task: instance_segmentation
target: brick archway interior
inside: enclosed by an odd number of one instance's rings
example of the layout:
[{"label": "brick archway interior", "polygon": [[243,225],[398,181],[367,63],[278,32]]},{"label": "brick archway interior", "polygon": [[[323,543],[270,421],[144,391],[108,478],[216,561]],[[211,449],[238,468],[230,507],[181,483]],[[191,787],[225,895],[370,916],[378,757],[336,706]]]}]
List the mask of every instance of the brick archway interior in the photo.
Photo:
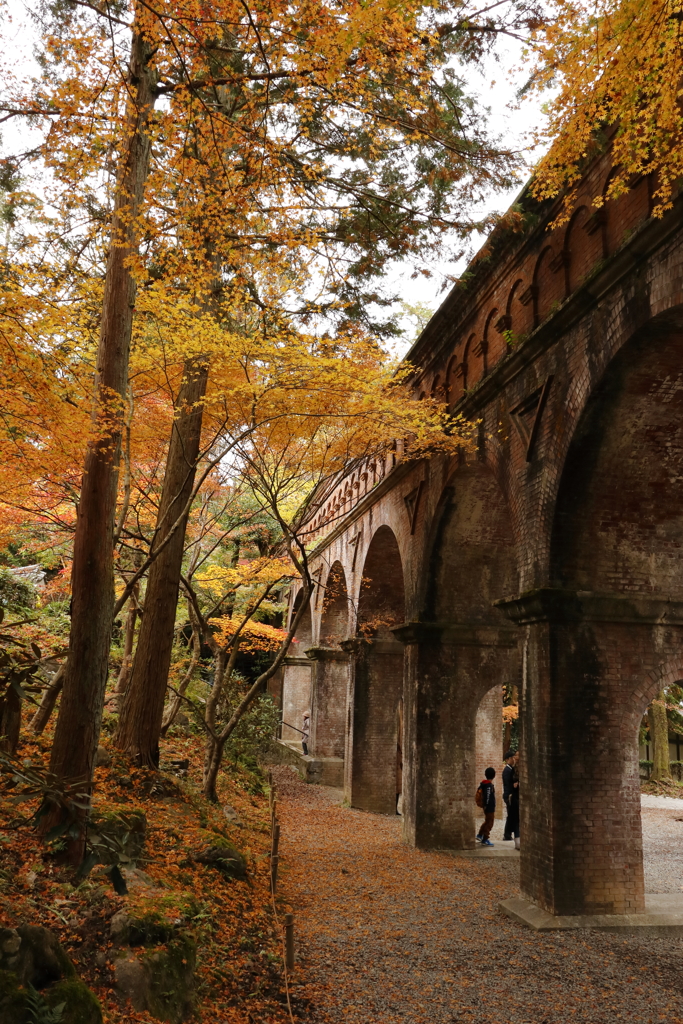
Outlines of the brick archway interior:
[{"label": "brick archway interior", "polygon": [[481,767],[477,751],[498,770],[502,761],[502,683],[519,681],[518,631],[507,623],[494,603],[516,591],[518,578],[516,551],[508,503],[490,467],[479,461],[461,467],[452,478],[444,497],[432,551],[423,613],[408,651],[408,670],[406,684],[406,746],[412,753],[405,786],[406,838],[425,848],[472,849],[476,832],[474,795]]},{"label": "brick archway interior", "polygon": [[338,560],[332,565],[326,582],[323,601],[320,630],[320,645],[329,647],[337,646],[348,636],[349,602],[345,573],[341,564]]},{"label": "brick archway interior", "polygon": [[[534,725],[526,733],[521,782],[534,797],[522,811],[522,825],[533,848],[522,869],[522,888],[554,913],[623,913],[644,910],[637,730],[643,711],[674,665],[680,665],[683,646],[683,575],[680,570],[683,541],[683,331],[653,322],[619,352],[590,398],[571,443],[559,489],[551,547],[551,587],[545,592],[546,620],[531,626],[531,664],[526,697],[526,716]],[[541,811],[538,802],[545,792],[548,806]]]},{"label": "brick archway interior", "polygon": [[405,594],[403,570],[399,548],[393,530],[383,525],[374,535],[364,561],[358,608],[358,634],[354,674],[353,701],[348,720],[347,794],[353,806],[379,813],[396,814],[397,760],[401,743],[398,735],[403,687],[403,647],[394,637],[392,629],[405,619]]},{"label": "brick archway interior", "polygon": [[[301,734],[295,730],[302,728],[304,712],[311,710],[312,665],[304,653],[312,644],[312,619],[309,605],[300,621],[291,650],[291,655],[286,660],[284,668],[282,686],[282,739],[288,742],[301,743]],[[300,605],[303,592],[299,591],[294,603],[292,615],[296,613]]]},{"label": "brick archway interior", "polygon": [[349,602],[345,572],[340,562],[336,560],[331,567],[326,580],[323,598],[318,646],[308,653],[315,661],[313,676],[311,711],[311,752],[317,757],[339,759],[340,775],[345,746],[345,723],[349,684],[349,655],[339,645],[348,638]]}]

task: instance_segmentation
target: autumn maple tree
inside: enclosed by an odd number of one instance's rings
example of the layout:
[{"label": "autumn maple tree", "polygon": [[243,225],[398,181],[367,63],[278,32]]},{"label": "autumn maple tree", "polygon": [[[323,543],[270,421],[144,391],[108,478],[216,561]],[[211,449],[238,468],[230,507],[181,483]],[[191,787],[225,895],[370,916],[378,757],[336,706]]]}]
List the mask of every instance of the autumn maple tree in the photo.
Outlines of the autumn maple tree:
[{"label": "autumn maple tree", "polygon": [[[186,311],[193,330],[166,336],[158,386],[174,406],[152,541],[125,583],[122,605],[146,575],[146,629],[125,691],[119,742],[140,761],[155,763],[157,738],[141,736],[141,694],[153,692],[153,734],[160,729],[186,528],[199,473],[207,473],[245,436],[273,441],[274,424],[309,443],[310,435],[284,408],[274,412],[262,395],[255,419],[245,395],[254,380],[281,379],[284,349],[294,354],[286,370],[303,380],[305,418],[311,401],[318,437],[329,410],[341,411],[329,435],[341,436],[363,406],[360,424],[370,423],[369,410],[408,404],[396,385],[387,387],[388,367],[367,376],[376,389],[353,389],[345,404],[344,363],[365,367],[369,335],[384,331],[379,283],[388,261],[457,246],[475,224],[468,210],[484,189],[509,184],[517,158],[491,140],[457,65],[479,60],[499,33],[530,25],[536,16],[527,3],[507,3],[495,19],[489,10],[419,2],[256,4],[217,0],[210,4],[44,5],[37,11],[39,70],[29,81],[8,74],[0,115],[27,119],[40,138],[5,162],[18,182],[9,190],[10,203],[26,191],[35,226],[14,258],[17,297],[34,303],[43,328],[21,336],[28,359],[46,359],[47,405],[58,404],[69,379],[74,418],[70,459],[83,452],[73,541],[71,638],[52,756],[55,774],[90,778],[102,711],[114,614],[114,541],[124,532],[130,497],[121,467],[135,386],[131,341],[143,362],[156,324],[165,320],[169,294]],[[441,416],[425,406],[420,414],[384,416],[384,431],[433,438]],[[333,474],[377,445],[350,428],[346,459],[322,460]],[[299,402],[301,389],[267,385],[263,394]],[[207,399],[214,382],[223,410],[206,426]],[[84,382],[95,365],[97,383],[90,410]],[[58,440],[61,426],[51,417],[48,436]],[[255,313],[259,331],[241,327]],[[321,465],[311,465],[309,476],[318,479]],[[323,366],[322,385],[311,368]]]},{"label": "autumn maple tree", "polygon": [[572,188],[578,181],[587,162],[609,143],[614,169],[605,194],[594,197],[595,206],[626,192],[635,178],[654,174],[653,215],[660,216],[670,207],[683,171],[683,111],[681,105],[681,81],[683,77],[682,10],[667,0],[604,0],[588,5],[579,0],[560,0],[550,5],[548,16],[527,55],[534,55],[536,64],[531,83],[538,92],[550,87],[555,91],[545,106],[547,116],[539,139],[550,147],[539,163],[532,186],[538,197],[553,196],[568,188],[565,210],[571,206]]}]

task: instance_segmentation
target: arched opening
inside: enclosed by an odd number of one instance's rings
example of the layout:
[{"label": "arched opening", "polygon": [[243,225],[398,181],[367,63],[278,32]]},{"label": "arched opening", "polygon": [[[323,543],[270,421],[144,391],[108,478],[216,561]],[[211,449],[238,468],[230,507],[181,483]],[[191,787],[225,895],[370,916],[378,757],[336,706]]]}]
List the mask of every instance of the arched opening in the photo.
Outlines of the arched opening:
[{"label": "arched opening", "polygon": [[354,807],[385,814],[395,814],[397,801],[397,761],[402,745],[399,729],[402,720],[403,670],[403,646],[394,637],[392,629],[403,622],[405,615],[404,577],[401,556],[394,533],[388,526],[381,526],[373,537],[364,561],[358,608],[356,650],[352,706],[349,710],[346,794]]},{"label": "arched opening", "polygon": [[[683,576],[679,557],[683,541],[683,330],[669,318],[651,323],[619,351],[590,398],[573,437],[558,492],[551,548],[551,589],[538,592],[535,625],[527,698],[537,726],[535,740],[525,746],[529,784],[548,794],[548,807],[538,814],[531,800],[522,816],[522,835],[529,831],[532,859],[544,852],[546,871],[522,873],[522,888],[554,913],[625,913],[644,910],[638,736],[641,717],[666,678],[680,678],[683,649]],[[597,786],[609,778],[609,794],[597,799]]]},{"label": "arched opening", "polygon": [[[406,692],[406,742],[415,753],[406,778],[406,836],[419,847],[473,849],[476,830],[474,794],[478,781],[477,718],[488,720],[487,757],[498,753],[493,765],[498,772],[502,761],[502,684],[519,680],[518,633],[503,621],[494,603],[517,590],[518,580],[515,540],[506,498],[491,469],[482,462],[473,462],[458,469],[443,497],[423,601],[423,619],[406,630],[408,661]],[[485,696],[493,692],[497,709],[495,730]]]},{"label": "arched opening", "polygon": [[555,305],[562,301],[565,295],[565,286],[564,275],[557,272],[563,267],[560,261],[560,267],[551,247],[547,246],[542,251],[537,261],[533,276],[535,310],[534,325],[536,326],[541,323],[549,316]]},{"label": "arched opening", "polygon": [[497,795],[496,818],[503,818],[502,784],[501,777],[503,746],[503,684],[496,684],[483,695],[476,710],[475,727],[475,784],[482,780],[486,767],[492,767],[497,771],[496,785]]},{"label": "arched opening", "polygon": [[[310,710],[312,686],[312,664],[304,653],[312,645],[312,624],[310,603],[299,624],[289,656],[285,659],[282,689],[282,726],[281,739],[300,750],[302,738],[301,732],[304,714]],[[303,591],[300,590],[292,606],[292,618],[296,614],[303,598]]]},{"label": "arched opening", "polygon": [[343,639],[347,638],[349,630],[349,602],[345,574],[342,564],[338,561],[333,564],[328,575],[323,598],[323,605],[320,630],[320,645],[325,646],[338,646]]},{"label": "arched opening", "polygon": [[580,285],[591,269],[602,256],[602,243],[595,235],[591,236],[586,229],[590,213],[587,205],[580,205],[573,213],[565,233],[564,248],[568,262],[566,268],[568,294],[576,290]]},{"label": "arched opening", "polygon": [[318,646],[308,651],[308,655],[315,664],[312,690],[310,747],[312,755],[318,758],[339,760],[338,770],[331,771],[329,764],[323,774],[323,782],[341,786],[343,770],[342,765],[345,743],[345,720],[349,680],[349,654],[340,645],[348,637],[349,603],[345,573],[340,561],[335,561],[328,574],[323,595],[322,611]]}]

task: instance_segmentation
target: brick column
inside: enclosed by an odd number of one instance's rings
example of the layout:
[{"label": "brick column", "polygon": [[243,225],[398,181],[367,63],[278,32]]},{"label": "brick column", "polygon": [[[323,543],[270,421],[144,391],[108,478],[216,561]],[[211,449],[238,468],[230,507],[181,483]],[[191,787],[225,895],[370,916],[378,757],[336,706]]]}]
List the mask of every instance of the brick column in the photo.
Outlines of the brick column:
[{"label": "brick column", "polygon": [[524,666],[521,695],[520,799],[521,813],[521,886],[524,897],[546,910],[558,915],[638,913],[644,911],[644,892],[637,734],[642,714],[660,686],[667,663],[679,658],[683,649],[683,604],[660,599],[546,589],[500,605],[512,620],[526,627]]},{"label": "brick column", "polygon": [[[482,698],[492,687],[516,680],[518,673],[518,638],[513,629],[434,623],[407,623],[393,632],[406,646],[404,713],[404,836],[410,844],[423,848],[474,849],[475,826],[476,752],[476,719]],[[499,795],[502,800],[502,788],[499,777]]]},{"label": "brick column", "polygon": [[303,716],[305,711],[310,710],[311,696],[312,666],[308,658],[287,657],[284,663],[282,690],[282,720],[295,728],[293,730],[283,723],[281,736],[283,740],[301,742],[301,733],[294,731],[302,728]]},{"label": "brick column", "polygon": [[344,757],[345,735],[345,716],[348,686],[349,664],[349,654],[338,648],[316,647],[305,650],[306,657],[313,663],[313,674],[311,708],[310,753],[317,757]]},{"label": "brick column", "polygon": [[368,641],[357,639],[346,644],[355,654],[349,689],[347,751],[346,755],[345,796],[353,807],[382,814],[396,814],[396,782],[398,705],[403,691],[403,646],[395,640],[380,639]]}]

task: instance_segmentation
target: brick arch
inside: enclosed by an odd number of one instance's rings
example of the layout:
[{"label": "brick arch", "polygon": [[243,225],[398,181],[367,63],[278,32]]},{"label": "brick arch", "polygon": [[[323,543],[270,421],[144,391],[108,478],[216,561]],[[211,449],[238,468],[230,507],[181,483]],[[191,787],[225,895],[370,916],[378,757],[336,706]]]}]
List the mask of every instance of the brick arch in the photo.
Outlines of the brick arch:
[{"label": "brick arch", "polygon": [[[628,233],[650,215],[651,201],[650,189],[651,183],[644,175],[628,181],[627,190],[616,199],[606,200],[603,208],[605,221],[604,255],[608,255],[619,249]],[[603,191],[604,198],[611,182],[621,168],[617,165],[607,177]]]},{"label": "brick arch", "polygon": [[565,255],[566,288],[568,295],[577,288],[590,270],[601,257],[601,242],[586,231],[586,225],[590,218],[589,199],[585,202],[581,202],[573,212],[564,235],[563,251]]},{"label": "brick arch", "polygon": [[[299,645],[299,649],[303,650],[305,644],[310,644],[312,641],[312,623],[311,608],[310,602],[303,615],[296,632],[295,639]],[[292,603],[291,614],[290,619],[293,619],[299,608],[303,599],[303,589],[299,589]]]},{"label": "brick arch", "polygon": [[362,571],[357,614],[358,632],[364,635],[392,638],[391,629],[405,620],[405,592],[403,563],[396,535],[389,525],[381,525],[374,534],[365,555]]},{"label": "brick arch", "polygon": [[461,386],[459,390],[459,394],[454,398],[455,402],[466,390],[472,386],[473,380],[473,376],[471,372],[471,366],[472,352],[476,342],[476,333],[471,333],[467,339],[463,349],[462,359],[458,367],[460,376]]},{"label": "brick arch", "polygon": [[[283,670],[281,703],[282,707],[282,739],[293,744],[300,750],[301,735],[297,730],[302,728],[304,712],[310,712],[312,697],[312,663],[305,657],[305,651],[313,645],[313,628],[310,602],[303,615],[294,638],[295,642],[291,648]],[[299,608],[303,599],[303,590],[300,589],[292,603],[291,618],[295,615]]]},{"label": "brick arch", "polygon": [[450,477],[444,489],[433,521],[426,559],[429,566],[421,592],[422,617],[428,620],[460,622],[500,623],[500,616],[494,605],[496,601],[516,592],[518,586],[517,547],[508,501],[490,464],[482,461],[462,462]]},{"label": "brick arch", "polygon": [[445,400],[448,405],[452,406],[460,395],[457,394],[458,380],[458,358],[454,354],[450,359],[448,363],[445,375]]},{"label": "brick arch", "polygon": [[[550,589],[537,592],[535,617],[547,620],[552,656],[546,679],[541,672],[531,682],[531,705],[540,708],[552,692],[552,712],[543,724],[546,731],[536,745],[547,749],[574,834],[594,834],[590,855],[569,835],[560,842],[557,864],[565,879],[562,891],[553,894],[555,912],[562,913],[565,898],[589,912],[617,913],[644,909],[637,730],[644,709],[667,678],[679,678],[683,664],[683,579],[680,570],[680,543],[683,532],[683,325],[663,316],[650,321],[623,344],[590,393],[570,441],[557,494],[550,551]],[[603,829],[604,811],[592,797],[594,779],[608,775],[621,798],[610,811],[610,829]],[[543,787],[546,768],[536,749],[526,748],[530,775]],[[540,883],[522,879],[522,887]]]},{"label": "brick arch", "polygon": [[349,598],[345,572],[341,562],[337,560],[333,564],[328,574],[324,590],[319,637],[320,644],[324,646],[338,646],[340,642],[348,636],[349,628]]},{"label": "brick arch", "polygon": [[506,307],[506,320],[505,328],[513,332],[514,336],[524,335],[532,329],[534,324],[533,295],[533,288],[525,286],[524,278],[519,277],[513,284],[509,292]]},{"label": "brick arch", "polygon": [[489,357],[488,352],[492,330],[491,325],[500,313],[496,306],[488,312],[486,317],[482,334],[480,340],[476,342],[476,335],[472,335],[468,341],[467,376],[467,387],[471,388],[477,384],[487,375],[489,367]]},{"label": "brick arch", "polygon": [[534,298],[534,325],[536,326],[544,321],[551,312],[555,303],[559,303],[564,296],[564,284],[563,275],[557,275],[557,258],[553,246],[548,245],[543,248],[536,261],[533,276]]},{"label": "brick arch", "polygon": [[683,600],[683,576],[680,572],[680,546],[676,535],[683,509],[683,329],[667,325],[666,319],[661,325],[654,320],[622,346],[591,393],[574,432],[558,490],[551,547],[551,579],[561,585],[575,585],[581,589],[651,594],[663,588],[670,599]]},{"label": "brick arch", "polygon": [[358,635],[353,690],[353,706],[349,713],[345,790],[352,806],[392,816],[396,811],[397,783],[397,762],[402,741],[399,731],[402,718],[403,682],[403,649],[391,631],[405,619],[405,591],[402,559],[395,534],[389,526],[383,524],[374,533],[364,559],[358,609]]}]

